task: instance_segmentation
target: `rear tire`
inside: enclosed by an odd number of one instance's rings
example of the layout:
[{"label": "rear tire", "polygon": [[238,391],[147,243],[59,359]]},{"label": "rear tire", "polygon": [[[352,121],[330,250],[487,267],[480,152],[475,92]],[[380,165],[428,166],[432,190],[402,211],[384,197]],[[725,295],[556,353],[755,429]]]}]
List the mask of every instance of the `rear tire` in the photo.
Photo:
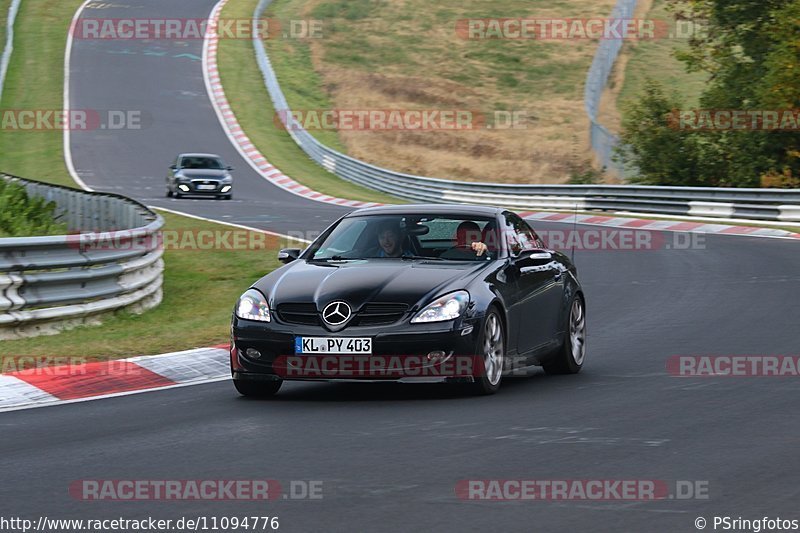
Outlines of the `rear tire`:
[{"label": "rear tire", "polygon": [[282,380],[274,381],[259,381],[234,379],[233,382],[236,389],[241,395],[247,397],[262,398],[274,396],[278,392],[282,385]]},{"label": "rear tire", "polygon": [[570,303],[564,342],[558,350],[549,361],[542,365],[547,374],[575,374],[580,372],[585,361],[586,326],[585,321],[585,305],[581,296],[575,294]]},{"label": "rear tire", "polygon": [[505,346],[505,335],[503,323],[498,312],[495,308],[490,308],[487,314],[476,352],[482,355],[484,363],[479,376],[474,376],[474,381],[470,386],[472,393],[478,395],[490,395],[496,393],[502,381],[502,374],[504,366]]}]

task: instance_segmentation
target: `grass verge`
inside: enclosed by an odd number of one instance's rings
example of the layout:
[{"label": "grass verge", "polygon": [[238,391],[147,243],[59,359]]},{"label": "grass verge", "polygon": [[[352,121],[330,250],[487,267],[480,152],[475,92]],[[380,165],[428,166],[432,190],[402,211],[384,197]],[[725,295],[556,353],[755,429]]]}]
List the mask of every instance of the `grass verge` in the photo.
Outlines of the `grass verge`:
[{"label": "grass verge", "polygon": [[[0,108],[23,110],[61,110],[63,105],[63,63],[66,38],[71,19],[75,11],[81,4],[81,0],[26,0],[21,3],[15,25],[15,45],[8,71]],[[75,186],[66,169],[62,155],[62,130],[29,131],[10,128],[0,128],[0,170],[20,176],[68,186]]]},{"label": "grass verge", "polygon": [[[697,107],[700,95],[706,86],[707,75],[701,72],[687,73],[684,63],[674,57],[675,51],[685,49],[687,44],[685,39],[669,38],[662,38],[657,40],[628,43],[623,50],[628,57],[624,75],[624,81],[617,97],[617,106],[623,111],[642,95],[645,82],[649,79],[657,80],[670,92],[676,92],[684,96],[684,105],[688,108]],[[663,0],[654,0],[652,7],[645,16],[649,19],[669,21],[670,27],[675,27],[673,16],[667,9],[667,2]]]},{"label": "grass verge", "polygon": [[[299,148],[286,131],[276,125],[274,109],[255,60],[252,44],[248,39],[222,39],[219,46],[218,63],[227,98],[238,120],[250,139],[274,166],[290,177],[314,190],[331,195],[356,200],[389,203],[405,203],[397,198],[343,180],[325,170],[314,162]],[[227,5],[221,16],[225,19],[238,19],[251,17],[258,0],[238,0]],[[294,83],[314,95],[308,101],[315,101],[323,96],[316,81],[303,79],[293,79]],[[334,139],[328,138],[333,148],[342,148]]]}]

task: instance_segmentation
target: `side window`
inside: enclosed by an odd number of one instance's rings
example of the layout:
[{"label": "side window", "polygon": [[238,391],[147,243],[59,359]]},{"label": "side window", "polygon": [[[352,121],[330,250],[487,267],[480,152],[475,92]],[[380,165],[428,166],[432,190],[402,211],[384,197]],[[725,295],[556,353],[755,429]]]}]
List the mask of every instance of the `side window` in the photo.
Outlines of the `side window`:
[{"label": "side window", "polygon": [[514,213],[506,212],[504,215],[506,219],[506,232],[508,236],[509,249],[514,256],[523,251],[528,251],[543,247],[542,242],[526,222],[520,217]]},{"label": "side window", "polygon": [[505,237],[509,252],[513,256],[519,255],[523,250],[523,245],[519,238],[519,235],[515,226],[515,222],[513,218],[513,214],[505,211],[504,215],[505,219],[505,223],[502,229],[503,236]]}]

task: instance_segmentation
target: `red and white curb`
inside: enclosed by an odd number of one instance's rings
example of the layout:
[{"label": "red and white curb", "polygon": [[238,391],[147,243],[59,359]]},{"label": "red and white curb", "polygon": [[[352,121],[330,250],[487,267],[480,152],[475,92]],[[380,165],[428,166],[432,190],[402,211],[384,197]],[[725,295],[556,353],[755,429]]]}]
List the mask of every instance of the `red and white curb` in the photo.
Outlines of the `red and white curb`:
[{"label": "red and white curb", "polygon": [[[219,38],[214,32],[210,32],[203,46],[203,71],[208,94],[221,124],[230,140],[245,160],[264,178],[276,186],[296,195],[315,201],[349,207],[367,207],[381,204],[339,198],[315,191],[297,182],[272,165],[250,140],[240,125],[227,99],[221,81],[217,61]],[[221,11],[228,0],[220,0],[213,9],[209,17],[209,27],[216,27]]]},{"label": "red and white curb", "polygon": [[800,233],[793,233],[789,231],[778,229],[748,226],[729,225],[704,222],[657,220],[621,217],[579,214],[542,212],[519,212],[520,216],[528,220],[534,221],[551,222],[633,229],[648,231],[663,231],[750,236],[791,238],[800,239]]},{"label": "red and white curb", "polygon": [[19,358],[21,369],[0,375],[0,412],[119,396],[160,389],[205,383],[230,379],[229,352],[227,345],[150,356],[142,356],[117,360],[90,362],[84,364],[26,368],[25,357]]}]

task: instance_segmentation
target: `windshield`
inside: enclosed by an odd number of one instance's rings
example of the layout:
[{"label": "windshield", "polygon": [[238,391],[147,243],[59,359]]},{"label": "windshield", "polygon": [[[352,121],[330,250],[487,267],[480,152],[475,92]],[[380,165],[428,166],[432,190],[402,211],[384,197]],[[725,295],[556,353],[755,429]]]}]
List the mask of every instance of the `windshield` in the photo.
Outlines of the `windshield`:
[{"label": "windshield", "polygon": [[197,156],[182,157],[180,167],[186,169],[200,169],[221,170],[225,168],[224,162],[220,159],[211,157]]},{"label": "windshield", "polygon": [[497,258],[499,247],[494,219],[477,217],[402,215],[389,216],[356,216],[343,219],[327,236],[310,248],[309,261],[326,261],[393,258],[444,261],[485,261]]}]

